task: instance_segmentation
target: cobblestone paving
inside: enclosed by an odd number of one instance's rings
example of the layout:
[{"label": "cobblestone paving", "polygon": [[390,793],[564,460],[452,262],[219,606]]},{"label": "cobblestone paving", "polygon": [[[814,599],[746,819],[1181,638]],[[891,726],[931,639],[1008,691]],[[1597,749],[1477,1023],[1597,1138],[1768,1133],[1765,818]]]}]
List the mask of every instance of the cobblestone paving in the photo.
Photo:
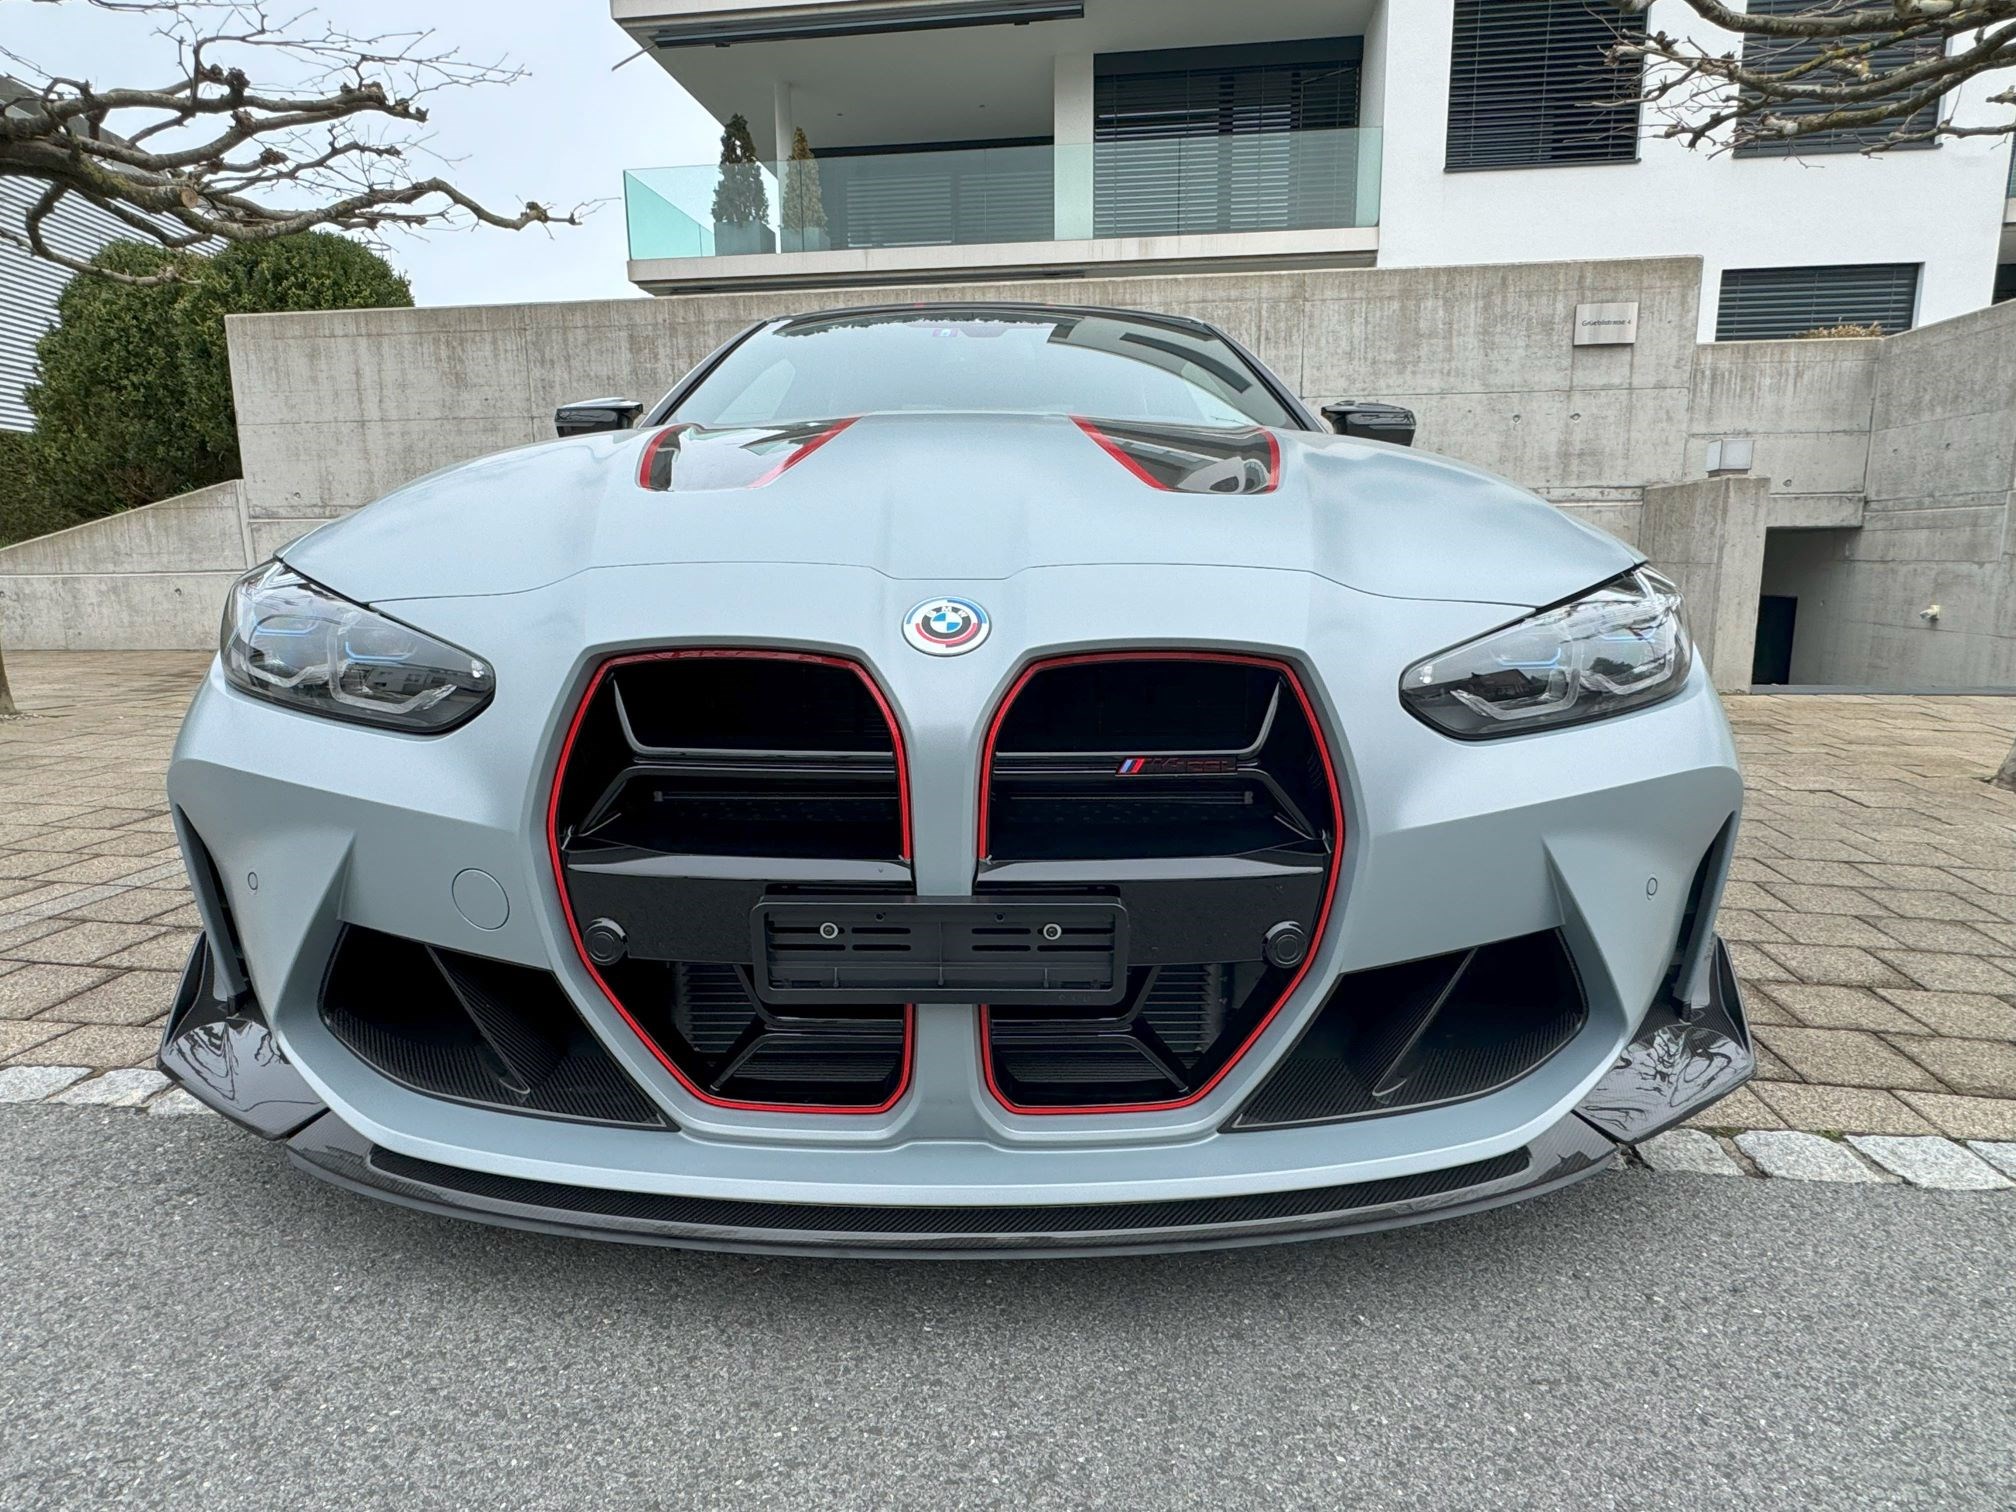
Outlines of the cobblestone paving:
[{"label": "cobblestone paving", "polygon": [[[1739,697],[1727,701],[1750,790],[1721,927],[1732,948],[1759,1043],[1759,1079],[1697,1120],[1706,1128],[2016,1142],[2016,796],[1983,783],[2016,736],[2016,698]],[[25,720],[0,724],[0,1068],[79,1068],[94,1072],[147,1066],[197,925],[175,851],[160,780],[175,731],[208,658],[196,653],[16,653],[8,663]],[[69,1097],[131,1105],[152,1095],[149,1082],[130,1078]],[[23,1089],[43,1079],[0,1075]],[[50,1095],[76,1080],[51,1079]]]}]

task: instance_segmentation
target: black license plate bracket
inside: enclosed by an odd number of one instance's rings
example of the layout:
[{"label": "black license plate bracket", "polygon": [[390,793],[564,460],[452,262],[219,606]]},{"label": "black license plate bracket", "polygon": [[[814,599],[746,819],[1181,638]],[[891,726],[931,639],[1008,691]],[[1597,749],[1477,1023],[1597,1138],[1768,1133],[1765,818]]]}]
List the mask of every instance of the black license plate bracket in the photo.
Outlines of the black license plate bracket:
[{"label": "black license plate bracket", "polygon": [[1124,905],[1111,897],[1077,897],[1031,899],[799,898],[765,900],[752,911],[753,983],[758,999],[779,1006],[815,1003],[968,1002],[1005,1006],[1112,1007],[1125,998],[1127,981],[1127,914]]}]

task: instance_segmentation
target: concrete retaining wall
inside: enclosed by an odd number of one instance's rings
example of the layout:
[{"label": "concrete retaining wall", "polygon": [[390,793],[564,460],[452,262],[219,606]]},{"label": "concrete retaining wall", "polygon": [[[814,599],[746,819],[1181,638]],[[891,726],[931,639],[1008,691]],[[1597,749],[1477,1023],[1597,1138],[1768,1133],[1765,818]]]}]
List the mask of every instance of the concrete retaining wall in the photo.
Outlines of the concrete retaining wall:
[{"label": "concrete retaining wall", "polygon": [[[1691,392],[1700,268],[1693,258],[1494,267],[1338,270],[705,295],[512,307],[415,309],[232,317],[229,334],[249,511],[257,518],[321,518],[362,504],[406,480],[447,463],[551,436],[552,409],[569,400],[614,393],[652,399],[715,347],[758,320],[799,309],[960,297],[1132,306],[1210,319],[1253,349],[1311,402],[1370,396],[1415,406],[1423,417],[1420,443],[1490,468],[1560,501],[1634,503],[1645,482],[1679,477]],[[1635,346],[1574,347],[1571,328],[1578,303],[1637,301],[1638,340]]]},{"label": "concrete retaining wall", "polygon": [[198,649],[215,646],[225,592],[232,580],[264,555],[253,557],[240,483],[235,480],[0,549],[0,645],[20,649]]},{"label": "concrete retaining wall", "polygon": [[[1693,610],[1723,687],[1742,686],[1754,612],[1747,584],[1800,596],[1794,680],[1924,686],[2016,683],[2016,602],[2008,521],[2016,473],[2016,304],[1886,339],[1695,345],[1700,264],[1696,258],[1506,266],[1300,271],[807,292],[711,294],[649,300],[232,317],[229,329],[245,478],[237,493],[211,490],[0,552],[0,634],[16,646],[208,645],[225,582],[299,533],[445,464],[550,437],[554,406],[612,392],[650,400],[708,352],[758,320],[792,309],[963,297],[1135,306],[1208,318],[1248,344],[1314,404],[1351,396],[1409,403],[1421,416],[1420,442],[1513,478],[1629,541],[1680,577],[1702,579]],[[1766,491],[1648,492],[1704,480],[1709,441],[1749,437]],[[1574,347],[1576,305],[1621,300],[1639,306],[1635,345]],[[1915,616],[1933,601],[1943,606],[1936,625]]]},{"label": "concrete retaining wall", "polygon": [[[2016,304],[2006,304],[1883,340],[1873,400],[1862,528],[1775,534],[1766,555],[1763,592],[1798,598],[1792,676],[1795,683],[1907,687],[1994,687],[2016,685],[2016,539],[2012,539],[2012,503],[2016,503]],[[1921,617],[1936,604],[1937,619]]]}]

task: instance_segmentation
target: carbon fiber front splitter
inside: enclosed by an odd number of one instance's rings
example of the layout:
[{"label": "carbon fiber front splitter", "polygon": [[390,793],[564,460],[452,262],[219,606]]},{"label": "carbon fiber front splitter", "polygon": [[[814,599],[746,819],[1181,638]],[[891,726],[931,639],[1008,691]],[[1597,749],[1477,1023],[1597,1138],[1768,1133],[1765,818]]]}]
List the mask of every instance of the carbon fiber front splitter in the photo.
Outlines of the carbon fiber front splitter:
[{"label": "carbon fiber front splitter", "polygon": [[504,1226],[604,1240],[756,1253],[934,1258],[1053,1257],[1235,1247],[1344,1236],[1477,1212],[1566,1187],[1609,1166],[1618,1150],[1691,1116],[1750,1079],[1755,1063],[1735,975],[1718,940],[1708,1005],[1696,1011],[1660,1004],[1614,1066],[1576,1110],[1522,1150],[1462,1166],[1353,1185],[1160,1202],[992,1207],[881,1207],[778,1203],[664,1195],[532,1181],[435,1163],[378,1147],[323,1109],[275,1045],[255,1002],[220,1003],[212,996],[204,946],[190,965],[164,1039],[160,1064],[197,1097],[267,1138],[286,1138],[290,1156],[302,1169],[345,1188],[412,1208]]}]

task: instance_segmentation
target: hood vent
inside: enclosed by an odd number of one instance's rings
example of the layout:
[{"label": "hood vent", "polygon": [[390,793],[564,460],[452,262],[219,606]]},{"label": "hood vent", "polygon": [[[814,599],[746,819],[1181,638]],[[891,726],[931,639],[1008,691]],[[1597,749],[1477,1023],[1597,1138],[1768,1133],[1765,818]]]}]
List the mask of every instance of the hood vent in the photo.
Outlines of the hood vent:
[{"label": "hood vent", "polygon": [[1275,492],[1281,481],[1281,451],[1278,439],[1266,428],[1226,429],[1154,423],[1097,421],[1074,416],[1074,423],[1126,470],[1146,484],[1161,491],[1226,495],[1248,495]]},{"label": "hood vent", "polygon": [[659,430],[646,442],[639,462],[638,485],[655,492],[744,490],[764,487],[834,440],[857,421],[851,418],[756,428],[713,429],[677,423]]}]

